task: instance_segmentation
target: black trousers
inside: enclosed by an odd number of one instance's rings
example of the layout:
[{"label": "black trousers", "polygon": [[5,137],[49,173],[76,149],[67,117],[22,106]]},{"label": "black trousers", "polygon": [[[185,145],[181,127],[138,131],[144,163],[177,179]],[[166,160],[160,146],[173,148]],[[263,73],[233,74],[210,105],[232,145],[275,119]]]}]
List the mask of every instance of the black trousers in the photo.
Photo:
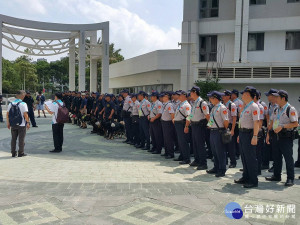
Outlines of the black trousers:
[{"label": "black trousers", "polygon": [[198,124],[193,124],[191,125],[192,129],[192,135],[193,149],[195,161],[201,165],[207,165],[206,155],[205,142],[205,137],[206,127],[202,126],[201,126]]},{"label": "black trousers", "polygon": [[264,131],[259,131],[258,136],[258,141],[256,150],[256,154],[258,166],[258,174],[261,174],[262,158],[262,154],[264,149],[265,143],[265,136],[263,132]]},{"label": "black trousers", "polygon": [[236,156],[240,156],[241,154],[240,150],[240,146],[238,142],[237,144],[237,137],[239,136],[238,121],[236,121],[236,125],[234,131],[234,135],[232,139],[233,143],[234,141],[235,147]]},{"label": "black trousers", "polygon": [[139,145],[140,143],[140,139],[139,124],[139,120],[138,116],[133,116],[132,119],[132,140],[134,144]]},{"label": "black trousers", "polygon": [[190,161],[190,149],[188,141],[189,141],[189,134],[184,133],[185,123],[181,122],[176,122],[175,120],[175,127],[178,141],[180,152],[179,160],[180,159],[182,159],[182,161],[186,161],[186,162]]},{"label": "black trousers", "polygon": [[278,178],[282,177],[281,176],[282,168],[282,156],[284,157],[286,164],[287,179],[288,179],[294,180],[294,169],[293,148],[293,139],[291,138],[279,138],[275,137],[278,135],[275,135],[272,142],[272,146],[274,157],[274,176]]},{"label": "black trousers", "polygon": [[163,121],[162,119],[161,124],[162,124],[163,136],[164,141],[165,153],[169,155],[170,156],[174,156],[174,146],[176,137],[176,133],[174,125],[172,121]]},{"label": "black trousers", "polygon": [[256,154],[256,150],[257,146],[251,145],[251,142],[253,134],[252,132],[239,132],[239,143],[241,156],[243,164],[243,178],[250,184],[254,184],[254,185],[258,184],[258,177],[257,179],[258,172]]},{"label": "black trousers", "polygon": [[128,141],[132,141],[132,121],[131,117],[122,118],[124,119],[125,126],[126,136]]},{"label": "black trousers", "polygon": [[221,134],[219,130],[211,130],[210,135],[210,142],[212,151],[214,158],[214,170],[215,170],[220,173],[225,173],[226,171],[226,156],[225,145],[223,144]]},{"label": "black trousers", "polygon": [[208,156],[212,157],[213,155],[211,148],[210,141],[210,129],[206,127],[205,130],[205,141],[207,149],[206,148],[207,152],[206,151],[207,155]]},{"label": "black trousers", "polygon": [[162,127],[161,123],[159,119],[158,119],[153,122],[150,122],[150,126],[149,124],[150,130],[150,134],[152,142],[153,149],[158,152],[161,152],[164,142],[163,138],[163,134]]},{"label": "black trousers", "polygon": [[54,144],[55,150],[60,151],[62,151],[63,139],[63,132],[64,124],[52,124],[52,128]]},{"label": "black trousers", "polygon": [[35,117],[34,116],[34,112],[32,107],[28,107],[28,115],[30,119],[32,126],[35,127],[36,125]]},{"label": "black trousers", "polygon": [[141,141],[141,145],[143,145],[144,146],[146,142],[146,147],[150,147],[150,140],[149,125],[149,121],[147,117],[145,116],[143,116],[139,118],[140,137]]}]

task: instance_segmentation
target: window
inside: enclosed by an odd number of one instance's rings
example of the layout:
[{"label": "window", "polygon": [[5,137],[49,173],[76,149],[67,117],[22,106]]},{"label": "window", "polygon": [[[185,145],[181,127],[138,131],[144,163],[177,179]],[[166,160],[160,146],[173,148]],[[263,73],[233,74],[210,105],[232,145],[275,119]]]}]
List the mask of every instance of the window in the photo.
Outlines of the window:
[{"label": "window", "polygon": [[253,33],[248,35],[248,51],[260,51],[264,50],[264,33]]},{"label": "window", "polygon": [[219,0],[200,0],[200,18],[205,18],[218,17],[219,7]]},{"label": "window", "polygon": [[250,0],[250,5],[265,5],[266,4],[266,0]]},{"label": "window", "polygon": [[213,61],[217,61],[217,37],[216,35],[214,36],[200,36],[200,57],[199,61],[202,62]]},{"label": "window", "polygon": [[286,35],[286,50],[289,50],[300,49],[300,31],[296,32],[287,32]]},{"label": "window", "polygon": [[300,2],[300,0],[287,0],[287,3],[291,3]]}]

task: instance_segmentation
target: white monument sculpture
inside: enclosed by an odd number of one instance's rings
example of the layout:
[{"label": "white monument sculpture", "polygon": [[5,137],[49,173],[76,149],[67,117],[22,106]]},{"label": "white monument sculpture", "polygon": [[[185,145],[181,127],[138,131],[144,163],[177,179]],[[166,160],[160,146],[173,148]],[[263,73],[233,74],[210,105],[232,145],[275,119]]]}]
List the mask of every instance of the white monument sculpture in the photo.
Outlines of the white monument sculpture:
[{"label": "white monument sculpture", "polygon": [[[17,52],[24,54],[24,50],[28,49],[27,54],[35,56],[47,56],[58,55],[64,53],[69,52],[69,90],[75,90],[75,65],[76,49],[77,51],[79,64],[78,91],[85,91],[85,71],[87,56],[89,56],[90,64],[90,91],[97,91],[97,60],[101,58],[102,62],[101,87],[101,92],[108,92],[109,86],[109,22],[98,23],[94,24],[64,24],[40,22],[21,19],[11,17],[0,14],[0,93],[2,93],[2,46]],[[101,42],[98,43],[97,31],[102,31]],[[89,38],[89,42],[85,41]]]}]

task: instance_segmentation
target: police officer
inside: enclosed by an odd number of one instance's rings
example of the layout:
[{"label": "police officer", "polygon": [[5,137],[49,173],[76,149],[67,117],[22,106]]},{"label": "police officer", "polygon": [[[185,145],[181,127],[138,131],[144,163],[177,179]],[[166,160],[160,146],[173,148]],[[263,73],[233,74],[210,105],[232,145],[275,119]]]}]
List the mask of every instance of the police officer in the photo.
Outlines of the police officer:
[{"label": "police officer", "polygon": [[27,104],[28,108],[28,115],[30,119],[32,126],[32,127],[36,127],[37,129],[38,125],[37,127],[34,114],[35,107],[34,106],[34,100],[31,96],[31,95],[30,91],[26,91],[26,95],[23,101],[24,102]]},{"label": "police officer", "polygon": [[237,138],[239,134],[239,130],[237,125],[239,120],[239,115],[241,111],[244,104],[243,101],[238,98],[239,96],[239,91],[236,89],[234,89],[232,90],[231,101],[236,105],[237,109],[237,121],[235,129],[235,134],[234,132],[233,140],[236,146],[235,145],[237,159],[238,159],[240,155],[239,144],[237,142]]},{"label": "police officer", "polygon": [[221,132],[227,128],[229,124],[228,114],[227,109],[221,102],[223,93],[217,91],[213,91],[208,94],[209,100],[214,106],[211,111],[210,118],[208,123],[208,127],[210,127],[210,143],[212,151],[214,158],[214,167],[206,172],[210,174],[215,174],[216,177],[221,177],[225,176],[226,170],[226,157],[225,146],[222,141],[222,136]]},{"label": "police officer", "polygon": [[174,112],[174,107],[170,100],[171,96],[171,93],[166,92],[162,94],[161,93],[163,104],[161,120],[163,135],[165,150],[165,154],[161,154],[167,159],[171,159],[174,158],[174,149],[175,139],[176,133],[174,125],[172,121],[174,119],[174,115],[175,111]]},{"label": "police officer", "polygon": [[242,184],[244,188],[252,188],[258,186],[258,180],[257,176],[258,174],[257,169],[256,148],[258,139],[259,123],[259,110],[258,105],[254,102],[254,98],[256,93],[256,89],[251,86],[247,86],[242,93],[242,99],[245,104],[243,109],[240,114],[239,127],[239,135],[238,140],[240,147],[241,154],[243,165],[243,173],[242,177],[238,180],[234,180],[235,183]]},{"label": "police officer", "polygon": [[136,146],[140,145],[140,141],[139,124],[139,108],[140,104],[138,100],[137,99],[137,95],[135,94],[131,94],[131,96],[130,96],[132,101],[131,106],[131,110],[132,128],[132,140],[130,144]]},{"label": "police officer", "polygon": [[127,137],[125,141],[122,142],[124,143],[132,142],[132,133],[131,128],[132,124],[132,120],[130,116],[131,105],[132,101],[129,95],[129,90],[125,89],[121,91],[121,93],[124,99],[124,102],[122,112],[122,116],[125,124],[126,136]]},{"label": "police officer", "polygon": [[111,99],[112,99],[112,95],[108,94],[106,94],[105,97],[105,102],[103,110],[102,108],[103,120],[103,124],[104,128],[107,132],[106,133],[106,137],[111,138],[113,138],[110,136],[111,132],[111,123],[113,120],[114,112],[115,108],[115,104],[114,103]]},{"label": "police officer", "polygon": [[140,102],[139,111],[139,120],[140,134],[141,144],[136,148],[140,148],[143,150],[150,150],[150,141],[149,126],[149,122],[148,117],[150,113],[150,108],[151,104],[150,103],[146,98],[147,94],[143,91],[140,91],[138,94],[138,98]]},{"label": "police officer", "polygon": [[151,105],[148,109],[150,109],[149,119],[150,123],[149,126],[150,130],[150,134],[153,148],[149,151],[153,154],[161,154],[161,151],[164,143],[163,137],[163,133],[160,118],[161,120],[162,110],[162,103],[158,100],[159,96],[159,92],[152,92],[151,96],[151,100],[152,104]]},{"label": "police officer", "polygon": [[272,145],[271,143],[274,135],[275,135],[271,125],[271,121],[270,119],[275,110],[278,106],[276,103],[276,98],[273,94],[278,92],[278,90],[276,89],[271,88],[268,92],[264,92],[267,97],[269,102],[267,112],[266,118],[267,122],[267,131],[269,134],[269,145],[266,141],[265,150],[263,156],[263,163],[262,169],[268,169],[269,172],[273,172],[273,166],[269,169],[269,164],[270,161],[273,161]]},{"label": "police officer", "polygon": [[179,97],[180,104],[177,107],[175,113],[174,119],[173,119],[176,131],[178,142],[180,153],[179,159],[175,159],[175,161],[181,161],[178,163],[182,165],[184,164],[188,164],[191,162],[190,159],[190,148],[188,142],[188,137],[190,121],[186,118],[190,115],[191,111],[191,106],[188,102],[187,100],[187,96],[188,94],[184,91],[177,91],[176,93]]},{"label": "police officer", "polygon": [[258,166],[258,175],[261,175],[262,157],[262,154],[264,146],[264,142],[265,138],[263,128],[263,123],[265,116],[264,110],[264,106],[259,102],[260,94],[260,93],[257,89],[256,92],[254,99],[254,102],[258,105],[259,109],[259,124],[258,141],[256,151],[256,155]]},{"label": "police officer", "polygon": [[[232,95],[231,91],[227,90],[224,91],[224,96],[222,96],[223,103],[227,109],[228,114],[229,124],[228,128],[230,129],[232,137],[234,136],[236,126],[237,116],[237,106],[230,100]],[[225,145],[226,149],[226,154],[227,152],[230,159],[230,163],[229,168],[235,168],[237,163],[236,160],[236,143],[233,138],[231,141],[231,142]]]},{"label": "police officer", "polygon": [[117,103],[118,107],[117,108],[117,121],[119,122],[123,120],[122,115],[122,111],[124,103],[124,99],[122,95],[121,94],[118,96]]},{"label": "police officer", "polygon": [[196,166],[198,170],[206,170],[207,168],[206,152],[205,145],[205,134],[207,123],[209,119],[209,109],[206,101],[203,100],[200,96],[200,88],[196,86],[194,86],[190,91],[191,98],[193,99],[191,113],[187,119],[191,122],[192,133],[193,151],[195,160],[189,165],[192,166]]},{"label": "police officer", "polygon": [[[276,103],[278,104],[278,108],[275,110],[270,119],[271,121],[271,126],[272,126],[276,137],[272,141],[272,145],[274,157],[274,174],[270,177],[266,177],[266,180],[271,181],[281,181],[282,163],[282,155],[284,158],[286,163],[287,179],[285,186],[293,186],[294,182],[294,171],[293,148],[293,140],[294,136],[293,129],[298,126],[298,114],[296,109],[288,103],[288,95],[287,91],[283,90],[279,90],[278,93],[273,93],[274,96],[276,96]],[[267,142],[269,142],[269,135],[267,135]]]}]

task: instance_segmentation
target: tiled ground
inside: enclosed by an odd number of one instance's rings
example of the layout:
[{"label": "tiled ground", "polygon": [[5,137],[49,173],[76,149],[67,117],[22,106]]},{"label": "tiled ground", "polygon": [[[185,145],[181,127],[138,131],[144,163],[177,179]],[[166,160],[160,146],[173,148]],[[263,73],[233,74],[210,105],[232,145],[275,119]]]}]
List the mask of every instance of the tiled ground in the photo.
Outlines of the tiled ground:
[{"label": "tiled ground", "polygon": [[[226,177],[219,179],[205,173],[186,166],[180,166],[175,162],[163,159],[160,155],[152,155],[144,151],[133,148],[125,144],[120,140],[108,141],[96,135],[90,135],[90,129],[83,130],[71,125],[66,125],[64,151],[60,154],[51,154],[47,152],[53,148],[50,119],[37,119],[39,128],[32,128],[27,134],[25,147],[28,157],[20,158],[10,158],[10,132],[4,128],[4,124],[0,124],[0,224],[101,224],[159,224],[163,225],[172,224],[288,224],[300,224],[300,195],[299,188],[300,180],[296,180],[294,186],[286,189],[283,184],[286,177],[285,172],[281,183],[268,183],[264,181],[264,176],[269,175],[265,170],[259,178],[259,188],[247,190],[233,183],[233,178],[240,178],[239,168],[228,170]],[[227,204],[234,201],[241,205],[245,216],[240,220],[231,220],[225,216],[224,209]],[[265,213],[273,204],[274,212]],[[258,206],[263,207],[264,213],[258,210]],[[296,175],[299,176],[300,170],[296,168]],[[281,213],[283,206],[286,213]],[[209,161],[209,169],[213,163]],[[251,214],[250,206],[254,207]],[[295,214],[292,206],[296,207]]]}]

